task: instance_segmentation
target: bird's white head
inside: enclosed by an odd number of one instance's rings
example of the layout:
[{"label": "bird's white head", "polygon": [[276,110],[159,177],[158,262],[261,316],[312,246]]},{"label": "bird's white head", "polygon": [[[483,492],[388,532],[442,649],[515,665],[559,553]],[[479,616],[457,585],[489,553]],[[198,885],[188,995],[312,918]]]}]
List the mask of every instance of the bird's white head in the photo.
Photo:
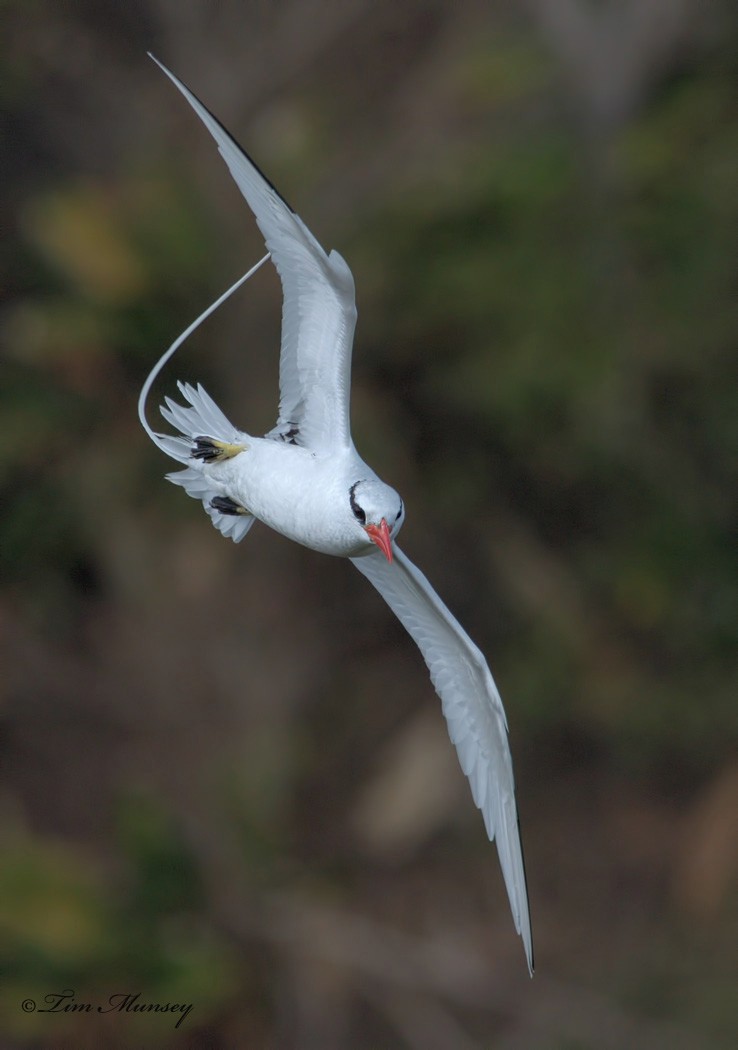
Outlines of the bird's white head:
[{"label": "bird's white head", "polygon": [[397,536],[404,520],[404,504],[398,493],[389,486],[376,479],[360,479],[350,486],[348,496],[350,509],[357,528],[361,530],[369,553],[369,544],[376,544],[390,563],[392,560],[392,540]]}]

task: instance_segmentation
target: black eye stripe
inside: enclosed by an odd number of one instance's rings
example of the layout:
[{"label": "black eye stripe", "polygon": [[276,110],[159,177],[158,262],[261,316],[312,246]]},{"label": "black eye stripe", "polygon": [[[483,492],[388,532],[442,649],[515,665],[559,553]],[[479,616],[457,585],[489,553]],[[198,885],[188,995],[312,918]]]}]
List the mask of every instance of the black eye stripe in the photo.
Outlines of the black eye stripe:
[{"label": "black eye stripe", "polygon": [[349,490],[350,504],[353,514],[362,525],[366,523],[366,515],[364,511],[357,502],[355,496],[355,490],[359,482],[355,482]]}]

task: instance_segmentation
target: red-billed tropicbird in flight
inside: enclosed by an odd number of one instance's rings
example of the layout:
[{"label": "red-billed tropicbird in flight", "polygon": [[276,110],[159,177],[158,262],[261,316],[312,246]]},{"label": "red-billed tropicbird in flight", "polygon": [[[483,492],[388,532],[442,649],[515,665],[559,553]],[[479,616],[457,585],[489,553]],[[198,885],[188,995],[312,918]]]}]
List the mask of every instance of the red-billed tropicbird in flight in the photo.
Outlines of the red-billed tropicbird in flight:
[{"label": "red-billed tropicbird in flight", "polygon": [[[356,316],[354,281],[346,261],[334,250],[327,254],[299,217],[214,116],[152,55],[211,133],[265,239],[268,254],[189,327],[157,363],[140,393],[139,414],[144,428],[159,448],[186,467],[167,478],[201,501],[217,530],[239,543],[257,519],[296,542],[320,552],[349,558],[376,588],[418,645],[440,699],[450,735],[491,839],[495,839],[516,930],[523,939],[529,970],[533,970],[532,936],[506,720],[501,700],[485,658],[419,571],[395,543],[405,515],[403,500],[359,457],[351,437],[349,413],[351,355]],[[156,375],[189,333],[270,256],[283,287],[279,414],[276,426],[265,437],[255,437],[234,427],[201,386],[178,383],[186,407],[167,399],[161,413],[183,436],[154,433],[145,418],[145,401]]]}]

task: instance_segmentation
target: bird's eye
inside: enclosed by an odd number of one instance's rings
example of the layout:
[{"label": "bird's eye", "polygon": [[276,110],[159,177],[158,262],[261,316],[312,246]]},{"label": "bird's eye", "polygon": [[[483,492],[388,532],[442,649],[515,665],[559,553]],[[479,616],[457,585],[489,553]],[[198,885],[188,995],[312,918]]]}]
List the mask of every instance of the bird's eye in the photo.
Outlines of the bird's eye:
[{"label": "bird's eye", "polygon": [[404,510],[404,504],[401,502],[395,521],[398,521],[402,515]]}]

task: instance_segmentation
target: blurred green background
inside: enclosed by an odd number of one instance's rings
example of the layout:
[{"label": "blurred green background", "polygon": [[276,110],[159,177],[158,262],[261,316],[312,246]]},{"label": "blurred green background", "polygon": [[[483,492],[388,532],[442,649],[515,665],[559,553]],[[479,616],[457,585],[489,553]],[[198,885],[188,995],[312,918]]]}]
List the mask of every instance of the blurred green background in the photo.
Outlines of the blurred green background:
[{"label": "blurred green background", "polygon": [[[730,541],[738,446],[735,372],[738,127],[735,108],[738,32],[734,6],[684,0],[469,2],[326,0],[42,3],[4,0],[0,108],[3,150],[0,592],[0,876],[1,1046],[10,1050],[107,1047],[500,1050],[713,1049],[737,1045],[738,793],[735,698],[736,556]],[[150,48],[184,79],[252,152],[326,247],[337,247],[353,267],[359,302],[352,411],[359,450],[406,499],[403,544],[487,654],[507,705],[529,877],[538,971],[529,981],[498,871],[419,655],[389,612],[349,565],[301,549],[257,526],[240,548],[220,538],[198,506],[161,479],[171,464],[149,444],[136,419],[136,394],[151,365],[181,330],[263,251],[257,229],[206,132],[144,52]],[[281,295],[275,273],[266,267],[193,337],[156,387],[172,394],[176,378],[203,382],[237,424],[258,434],[274,424]],[[193,1004],[179,1028],[170,1014],[24,1012],[20,1003],[69,989],[79,1004],[140,992],[140,1002]]]}]

